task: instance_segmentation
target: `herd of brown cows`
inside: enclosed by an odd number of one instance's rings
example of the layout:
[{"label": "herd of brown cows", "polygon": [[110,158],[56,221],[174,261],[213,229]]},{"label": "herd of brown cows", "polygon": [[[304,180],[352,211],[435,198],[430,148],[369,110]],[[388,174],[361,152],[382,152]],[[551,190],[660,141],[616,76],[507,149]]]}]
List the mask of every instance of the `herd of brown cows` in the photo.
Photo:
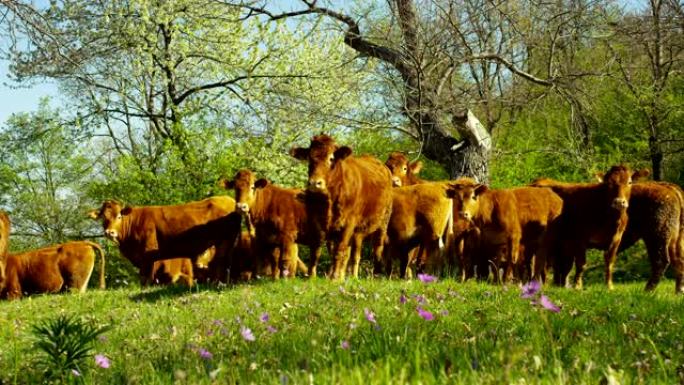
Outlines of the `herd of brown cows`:
[{"label": "herd of brown cows", "polygon": [[[398,277],[409,277],[416,272],[459,271],[461,281],[473,277],[498,281],[545,279],[552,268],[554,283],[565,287],[570,270],[575,266],[574,287],[581,287],[587,248],[604,250],[606,284],[611,288],[616,254],[643,239],[652,268],[646,290],[653,290],[670,264],[674,270],[676,293],[684,293],[684,193],[678,185],[661,182],[639,182],[649,171],[633,171],[624,166],[614,166],[595,183],[566,183],[542,178],[527,186],[508,189],[491,189],[468,177],[449,181],[424,181],[418,175],[423,163],[410,161],[403,153],[391,153],[385,164],[371,156],[354,156],[350,147],[338,145],[329,135],[314,135],[308,148],[291,148],[290,155],[308,163],[308,178],[305,190],[277,186],[247,170],[240,170],[232,179],[219,182],[225,189],[233,191],[235,197],[217,196],[180,205],[130,207],[110,199],[88,215],[102,223],[105,237],[116,243],[122,255],[138,267],[142,285],[183,282],[190,287],[197,281],[223,282],[248,279],[255,276],[292,277],[299,273],[314,277],[324,245],[332,258],[327,277],[343,280],[347,273],[357,278],[364,240],[370,243],[375,274],[394,275],[393,264],[398,261]],[[0,211],[0,296],[15,299],[24,293],[61,291],[66,289],[85,290],[94,265],[96,251],[100,253],[100,287],[104,287],[104,254],[93,242],[73,242],[15,255],[7,254],[10,220]],[[299,257],[299,246],[309,247],[311,257],[308,268]]]}]

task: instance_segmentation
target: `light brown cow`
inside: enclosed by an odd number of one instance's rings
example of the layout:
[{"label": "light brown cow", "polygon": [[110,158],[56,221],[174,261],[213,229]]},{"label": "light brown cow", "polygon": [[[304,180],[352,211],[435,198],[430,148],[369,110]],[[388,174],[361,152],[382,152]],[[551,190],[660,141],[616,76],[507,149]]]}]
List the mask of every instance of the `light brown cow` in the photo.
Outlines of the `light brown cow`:
[{"label": "light brown cow", "polygon": [[7,255],[9,248],[9,244],[10,222],[9,218],[5,212],[0,211],[0,282],[3,282],[5,278],[5,271],[6,265]]},{"label": "light brown cow", "polygon": [[154,262],[151,274],[151,283],[162,285],[174,284],[181,280],[187,287],[192,287],[194,282],[193,264],[191,259],[187,258],[174,258]]},{"label": "light brown cow", "polygon": [[[535,181],[532,185],[538,187],[549,187],[563,199],[563,209],[558,223],[558,232],[553,236],[557,239],[553,250],[554,266],[554,284],[565,285],[570,270],[574,261],[576,271],[573,284],[578,288],[582,288],[582,276],[586,262],[586,251],[590,246],[603,250],[606,270],[606,283],[609,289],[613,287],[612,276],[615,259],[622,237],[627,225],[627,210],[631,193],[632,181],[648,175],[648,169],[632,172],[627,166],[614,166],[604,175],[599,175],[601,183],[572,184],[545,179]],[[545,264],[540,264],[540,268],[545,268]]]},{"label": "light brown cow", "polygon": [[683,293],[684,263],[684,194],[679,186],[662,182],[645,182],[633,184],[628,209],[628,222],[627,227],[623,235],[619,250],[624,250],[630,247],[640,239],[643,239],[646,246],[651,267],[651,275],[646,285],[645,290],[654,290],[669,264],[673,267],[675,278],[675,292]]},{"label": "light brown cow", "polygon": [[452,217],[452,200],[447,196],[448,184],[444,182],[433,182],[392,188],[393,197],[392,212],[387,230],[389,262],[397,258],[400,262],[400,274],[402,278],[410,276],[409,265],[418,253],[411,253],[411,250],[419,246],[422,251],[417,265],[418,272],[423,272],[428,263],[438,266],[442,263],[438,254],[444,251],[445,244],[449,242],[443,240],[451,233]]},{"label": "light brown cow", "polygon": [[327,235],[332,247],[333,262],[331,274],[332,279],[344,279],[349,257],[349,246],[353,243],[353,256],[352,275],[357,278],[361,252],[361,244],[366,237],[371,236],[376,274],[383,269],[382,258],[387,226],[391,214],[392,198],[392,185],[390,171],[377,159],[370,156],[354,157],[350,147],[337,145],[332,137],[321,134],[313,137],[309,148],[292,148],[290,154],[297,159],[308,161],[309,168],[307,189],[311,192],[326,194],[329,200],[330,213],[329,220],[322,228],[327,229]]},{"label": "light brown cow", "polygon": [[84,241],[77,241],[52,246],[19,254],[9,255],[7,260],[6,277],[5,281],[0,283],[0,298],[18,299],[25,293],[51,293],[69,289],[77,290],[82,293],[86,290],[95,262],[95,254],[99,252],[100,260],[99,288],[104,289],[105,285],[104,273],[105,269],[105,261],[104,254],[100,246],[96,243]]},{"label": "light brown cow", "polygon": [[105,236],[118,244],[120,252],[140,270],[141,283],[148,286],[153,280],[152,273],[154,261],[176,258],[190,258],[194,263],[209,247],[221,245],[233,245],[240,232],[240,215],[235,213],[235,200],[226,196],[219,196],[179,205],[157,206],[125,207],[117,201],[105,201],[99,210],[93,210],[90,214],[91,219],[102,219]]},{"label": "light brown cow", "polygon": [[392,182],[394,187],[407,186],[423,183],[425,182],[417,175],[421,170],[423,165],[420,160],[410,162],[406,155],[400,152],[391,152],[385,164],[390,170],[392,177]]},{"label": "light brown cow", "polygon": [[[312,196],[321,194],[308,193],[300,189],[291,189],[275,186],[265,179],[257,179],[254,173],[249,170],[239,170],[232,181],[225,181],[223,186],[227,189],[234,189],[235,193],[237,211],[242,214],[248,224],[248,228],[253,228],[255,235],[252,243],[259,246],[268,258],[272,277],[293,277],[298,269],[298,264],[302,263],[298,256],[298,244],[309,246],[312,256],[312,265],[309,272],[312,276],[316,276],[316,266],[320,257],[322,244],[325,236],[324,231],[321,227],[316,225],[322,221],[308,220],[311,209],[306,206],[313,203],[318,208],[319,203],[312,200],[327,202],[326,197]],[[327,208],[323,214],[327,218]]]}]

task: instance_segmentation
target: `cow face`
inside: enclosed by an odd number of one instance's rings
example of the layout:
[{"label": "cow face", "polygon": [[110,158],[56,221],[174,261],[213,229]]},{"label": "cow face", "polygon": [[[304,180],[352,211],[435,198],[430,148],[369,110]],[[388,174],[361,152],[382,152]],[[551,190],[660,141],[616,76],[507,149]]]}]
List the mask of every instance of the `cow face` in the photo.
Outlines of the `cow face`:
[{"label": "cow face", "polygon": [[119,202],[112,200],[106,200],[99,210],[93,210],[88,214],[91,218],[96,220],[101,219],[103,223],[104,234],[109,239],[118,243],[122,232],[123,218],[124,216],[129,214],[131,210],[129,207],[125,207]]},{"label": "cow face", "polygon": [[336,145],[334,139],[327,135],[322,134],[312,137],[310,148],[292,148],[289,153],[298,160],[308,161],[308,178],[307,189],[312,192],[323,193],[327,192],[328,180],[332,170],[343,160],[353,153],[350,147],[344,146],[341,147]]},{"label": "cow face", "polygon": [[454,204],[454,208],[459,218],[466,221],[470,221],[476,216],[479,211],[479,196],[483,193],[488,190],[487,186],[476,182],[468,178],[463,178],[466,180],[461,180],[449,185],[447,192],[447,196],[453,200]]},{"label": "cow face", "polygon": [[254,173],[248,170],[240,170],[235,176],[233,180],[224,182],[224,187],[227,189],[234,189],[236,204],[236,208],[240,213],[244,215],[248,214],[256,199],[256,190],[267,186],[269,182],[265,179],[256,180],[256,177]]},{"label": "cow face", "polygon": [[611,199],[611,207],[617,210],[626,210],[629,205],[629,200],[631,193],[631,188],[633,181],[643,178],[649,175],[649,171],[645,169],[633,172],[628,167],[620,165],[621,166],[613,166],[606,174],[600,173],[596,174],[597,180],[606,187],[608,199]]},{"label": "cow face", "polygon": [[397,187],[409,185],[411,177],[417,175],[422,168],[422,161],[409,162],[408,158],[403,153],[397,152],[391,152],[385,164],[391,170],[393,187]]}]

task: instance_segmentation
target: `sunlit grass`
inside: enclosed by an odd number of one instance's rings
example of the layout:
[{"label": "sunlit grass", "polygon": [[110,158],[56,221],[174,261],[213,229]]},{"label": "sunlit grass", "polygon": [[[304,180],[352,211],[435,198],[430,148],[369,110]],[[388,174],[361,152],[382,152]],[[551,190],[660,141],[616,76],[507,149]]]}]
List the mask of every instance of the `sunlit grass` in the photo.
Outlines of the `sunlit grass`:
[{"label": "sunlit grass", "polygon": [[[684,300],[672,294],[672,281],[664,282],[655,293],[643,293],[641,283],[619,285],[610,293],[601,285],[591,285],[582,291],[548,288],[542,291],[562,309],[556,314],[521,299],[519,286],[500,287],[478,283],[461,284],[446,279],[431,284],[415,281],[360,280],[337,283],[319,279],[256,283],[219,289],[200,287],[191,291],[181,288],[122,289],[88,292],[83,295],[38,296],[20,301],[0,303],[0,383],[36,383],[43,375],[34,365],[39,355],[32,350],[31,325],[64,313],[74,314],[100,325],[112,326],[95,348],[111,359],[110,369],[96,367],[84,374],[85,383],[146,383],[157,384],[188,383],[322,384],[453,383],[491,383],[598,384],[610,377],[622,383],[676,383],[684,380]],[[433,314],[434,320],[427,320],[419,314],[418,307]],[[375,323],[370,321],[366,312],[373,312]]]}]

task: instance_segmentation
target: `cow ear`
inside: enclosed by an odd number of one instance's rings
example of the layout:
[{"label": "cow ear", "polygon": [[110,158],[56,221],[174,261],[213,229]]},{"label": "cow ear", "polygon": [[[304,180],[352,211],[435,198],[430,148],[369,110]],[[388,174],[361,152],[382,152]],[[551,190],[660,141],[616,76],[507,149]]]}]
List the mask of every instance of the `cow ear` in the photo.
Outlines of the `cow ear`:
[{"label": "cow ear", "polygon": [[410,164],[409,167],[412,173],[414,174],[418,174],[422,169],[423,165],[422,161],[418,160]]},{"label": "cow ear", "polygon": [[648,177],[650,175],[650,171],[648,169],[644,168],[635,172],[634,173],[632,176],[632,180],[635,181]]},{"label": "cow ear", "polygon": [[475,193],[475,195],[480,195],[488,190],[488,186],[483,184],[477,184],[474,191]]},{"label": "cow ear", "polygon": [[99,218],[100,216],[100,210],[96,209],[88,212],[87,215],[88,217],[95,220]]},{"label": "cow ear", "polygon": [[255,182],[255,187],[258,188],[262,188],[266,187],[269,183],[270,182],[266,179],[262,178]]},{"label": "cow ear", "polygon": [[605,174],[606,173],[601,172],[597,172],[595,175],[595,179],[596,179],[598,183],[603,183],[604,178]]},{"label": "cow ear", "polygon": [[342,146],[335,150],[334,155],[334,159],[337,160],[342,160],[346,158],[352,154],[352,150],[350,147],[346,146]]},{"label": "cow ear", "polygon": [[308,160],[309,156],[309,148],[296,147],[290,149],[289,154],[293,157],[299,160]]},{"label": "cow ear", "polygon": [[125,215],[129,215],[132,211],[132,208],[129,206],[127,206],[123,208],[120,213],[125,216]]},{"label": "cow ear", "polygon": [[235,184],[233,180],[222,179],[217,183],[225,189],[233,189],[235,186]]}]

